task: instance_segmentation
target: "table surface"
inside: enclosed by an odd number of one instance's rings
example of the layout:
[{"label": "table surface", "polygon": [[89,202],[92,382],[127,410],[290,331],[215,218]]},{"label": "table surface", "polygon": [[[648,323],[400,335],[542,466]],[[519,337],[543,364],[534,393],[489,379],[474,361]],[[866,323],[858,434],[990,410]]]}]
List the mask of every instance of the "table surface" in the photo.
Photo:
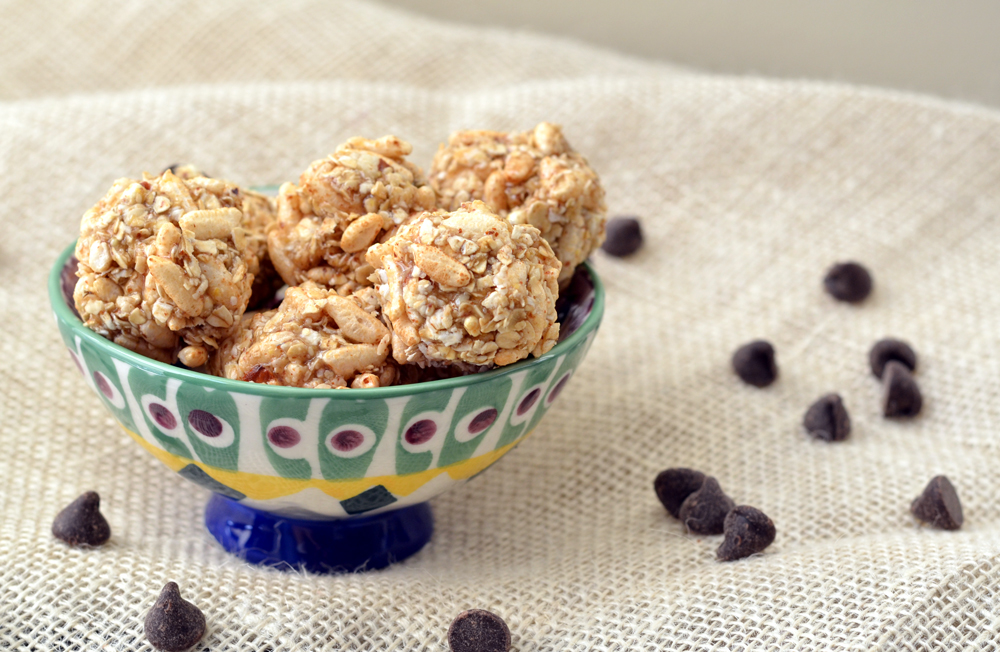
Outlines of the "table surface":
[{"label": "table surface", "polygon": [[[995,649],[1000,636],[1000,550],[998,361],[1000,204],[1000,115],[990,110],[857,86],[709,75],[528,34],[445,24],[365,2],[297,0],[285,4],[141,0],[119,8],[100,3],[13,2],[6,9],[0,45],[0,309],[8,335],[0,340],[0,539],[0,649],[147,650],[141,624],[161,587],[170,580],[207,615],[210,650],[442,650],[449,623],[464,608],[486,608],[501,615],[510,627],[517,651],[710,649],[868,650]],[[433,542],[407,562],[378,573],[326,577],[253,568],[224,553],[201,525],[207,493],[169,471],[121,432],[80,377],[59,339],[44,294],[51,261],[77,234],[80,216],[118,179],[184,161],[249,186],[289,180],[350,136],[394,133],[413,143],[412,161],[426,168],[438,144],[457,128],[528,129],[541,120],[555,121],[601,175],[611,213],[640,215],[647,238],[643,250],[628,259],[592,256],[607,289],[606,317],[587,358],[533,436],[480,477],[433,500],[437,526]],[[688,535],[656,502],[652,479],[667,467],[694,467],[714,476],[736,502],[759,507],[775,521],[778,537],[765,554],[730,564],[714,560],[720,537]],[[885,335],[913,344],[926,407],[917,419],[891,422],[880,415],[880,385],[867,369],[867,349]],[[98,491],[114,535],[96,550],[69,549],[50,535],[53,517],[88,488]],[[955,533],[920,526],[909,513],[910,503],[933,476],[949,476],[961,497],[967,522]],[[731,351],[755,337],[771,340],[777,351],[780,379],[764,391],[741,384],[729,369]],[[854,425],[849,440],[834,445],[809,439],[801,418],[815,398],[834,390],[842,395]],[[875,293],[858,307],[837,303],[821,290],[826,267],[850,258],[864,262],[875,276]]]}]

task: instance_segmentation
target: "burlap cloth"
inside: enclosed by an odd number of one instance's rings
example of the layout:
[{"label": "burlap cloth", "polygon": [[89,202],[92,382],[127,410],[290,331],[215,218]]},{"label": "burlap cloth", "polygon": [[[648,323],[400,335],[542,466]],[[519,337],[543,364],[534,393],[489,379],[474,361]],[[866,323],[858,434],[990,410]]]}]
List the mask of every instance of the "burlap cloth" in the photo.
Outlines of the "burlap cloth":
[{"label": "burlap cloth", "polygon": [[[854,87],[696,75],[534,36],[445,26],[368,4],[301,2],[286,5],[149,1],[123,7],[16,3],[0,8],[0,312],[7,335],[0,340],[0,649],[148,650],[141,623],[162,584],[172,579],[208,616],[210,650],[442,650],[451,618],[467,607],[489,608],[507,619],[518,651],[712,649],[866,650],[997,649],[1000,609],[1000,114],[981,109]],[[222,552],[201,524],[207,493],[170,472],[127,438],[80,380],[51,322],[44,278],[56,254],[74,238],[80,216],[117,177],[188,160],[217,175],[252,184],[284,181],[352,135],[397,134],[415,143],[414,159],[426,167],[437,144],[456,128],[525,129],[542,120],[557,121],[604,178],[611,212],[642,215],[646,248],[626,261],[594,255],[609,292],[604,326],[579,373],[532,438],[480,478],[433,501],[438,527],[432,543],[412,559],[382,572],[326,577],[253,568]],[[775,520],[779,535],[765,555],[732,564],[714,561],[719,538],[690,536],[658,504],[650,486],[658,470],[687,465],[715,475],[737,502],[759,506]],[[888,422],[879,415],[879,386],[866,367],[867,348],[886,334],[906,338],[918,351],[925,410],[914,422]],[[56,511],[86,489],[99,490],[114,538],[100,550],[70,550],[49,534]],[[939,472],[949,475],[963,499],[967,522],[958,533],[921,528],[908,513],[909,501]],[[799,423],[810,402],[829,390],[842,393],[855,425],[850,440],[834,445],[808,440]],[[732,349],[757,336],[772,340],[778,351],[781,379],[765,391],[743,386],[728,369]],[[877,279],[874,295],[859,307],[836,303],[820,289],[825,267],[844,258],[864,261]]]}]

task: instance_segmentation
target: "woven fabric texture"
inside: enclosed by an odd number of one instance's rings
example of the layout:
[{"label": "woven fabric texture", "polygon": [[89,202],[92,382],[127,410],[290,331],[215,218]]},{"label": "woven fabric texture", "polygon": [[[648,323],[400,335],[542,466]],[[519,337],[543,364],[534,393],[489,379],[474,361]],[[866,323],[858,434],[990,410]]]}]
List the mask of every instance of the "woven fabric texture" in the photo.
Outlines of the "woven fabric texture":
[{"label": "woven fabric texture", "polygon": [[[167,580],[205,611],[210,629],[201,646],[213,650],[444,650],[450,620],[466,608],[488,608],[508,621],[516,650],[996,650],[1000,633],[1000,291],[1000,115],[982,109],[845,86],[697,75],[525,34],[473,31],[357,3],[133,3],[113,11],[94,1],[60,12],[54,3],[5,4],[0,36],[0,306],[6,331],[0,349],[0,650],[151,650],[142,635],[142,619]],[[81,381],[53,326],[44,281],[55,256],[75,238],[80,216],[116,179],[186,161],[246,185],[286,181],[350,136],[396,134],[414,143],[413,160],[426,167],[438,143],[458,128],[526,129],[543,120],[557,122],[603,177],[611,213],[641,215],[646,247],[628,259],[593,256],[609,293],[604,324],[585,363],[532,437],[483,476],[432,501],[438,526],[432,542],[412,559],[381,572],[321,577],[252,567],[223,552],[201,524],[207,493],[172,473],[128,439]],[[657,503],[651,484],[658,470],[687,465],[715,476],[737,503],[761,507],[777,524],[777,539],[764,555],[728,564],[714,560],[720,537],[689,536]],[[890,423],[879,415],[880,386],[866,366],[869,345],[885,335],[907,339],[917,351],[925,408],[916,420]],[[62,507],[88,488],[98,491],[114,537],[100,549],[74,550],[51,537],[51,520]],[[967,522],[957,533],[921,527],[907,510],[931,476],[948,474],[962,498]],[[831,444],[810,440],[800,422],[811,401],[832,390],[843,395],[855,428],[847,442]],[[763,391],[740,383],[728,366],[732,350],[755,337],[771,340],[777,351],[780,380]],[[875,293],[859,306],[837,303],[822,291],[822,275],[832,262],[863,261],[875,276]]]}]

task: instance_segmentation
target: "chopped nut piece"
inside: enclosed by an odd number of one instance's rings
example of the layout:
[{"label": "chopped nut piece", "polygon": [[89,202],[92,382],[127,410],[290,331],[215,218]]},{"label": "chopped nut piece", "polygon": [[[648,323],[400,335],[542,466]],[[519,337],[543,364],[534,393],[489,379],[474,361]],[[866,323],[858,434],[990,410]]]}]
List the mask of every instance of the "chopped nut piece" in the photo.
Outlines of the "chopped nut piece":
[{"label": "chopped nut piece", "polygon": [[[246,308],[253,276],[247,270],[258,266],[256,255],[240,242],[242,230],[241,193],[236,186],[223,181],[198,176],[183,180],[168,170],[156,178],[148,176],[142,181],[119,179],[102,200],[84,215],[75,254],[79,260],[74,301],[87,326],[105,337],[149,357],[170,363],[175,359],[178,340],[213,348],[231,332]],[[229,317],[218,311],[219,305],[226,307]]]},{"label": "chopped nut piece", "polygon": [[327,158],[316,161],[301,175],[299,185],[287,183],[281,187],[277,202],[277,224],[268,234],[268,247],[276,269],[288,285],[296,285],[308,280],[335,288],[342,294],[348,294],[359,287],[370,285],[367,275],[354,273],[364,265],[364,251],[374,242],[385,239],[399,226],[423,211],[437,209],[436,196],[417,167],[404,158],[412,150],[409,144],[393,136],[386,136],[377,140],[354,138],[346,142]]},{"label": "chopped nut piece", "polygon": [[531,131],[519,133],[506,133],[487,131],[460,131],[451,135],[448,144],[440,147],[433,161],[429,175],[431,184],[439,194],[442,208],[454,210],[467,200],[480,199],[513,225],[528,224],[537,227],[563,265],[559,280],[561,285],[567,284],[576,266],[603,243],[605,235],[606,212],[604,193],[597,176],[584,158],[570,147],[558,126],[542,122]]},{"label": "chopped nut piece", "polygon": [[333,290],[309,282],[289,288],[279,308],[244,320],[234,335],[225,341],[210,363],[210,372],[231,379],[275,385],[315,388],[378,387],[392,384],[398,375],[393,362],[388,360],[390,333],[378,317],[374,293],[370,288],[350,297],[341,297]]},{"label": "chopped nut piece", "polygon": [[179,361],[186,366],[190,368],[197,368],[206,364],[208,360],[208,352],[204,346],[188,346],[181,349],[178,354]]},{"label": "chopped nut piece", "polygon": [[436,365],[460,362],[476,365],[506,365],[533,354],[538,356],[550,350],[558,338],[555,305],[560,264],[535,227],[508,224],[481,201],[473,201],[450,213],[443,211],[426,213],[399,228],[393,237],[368,249],[367,260],[376,270],[374,275],[384,313],[391,326],[393,355],[399,364]]}]

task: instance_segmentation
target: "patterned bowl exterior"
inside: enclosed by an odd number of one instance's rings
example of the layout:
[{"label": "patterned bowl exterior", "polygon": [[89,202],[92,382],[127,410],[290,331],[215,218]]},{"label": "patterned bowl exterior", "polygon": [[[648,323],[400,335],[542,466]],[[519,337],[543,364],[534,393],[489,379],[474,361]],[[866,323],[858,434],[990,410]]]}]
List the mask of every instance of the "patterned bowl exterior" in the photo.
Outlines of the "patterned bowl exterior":
[{"label": "patterned bowl exterior", "polygon": [[264,511],[302,518],[325,519],[375,513],[420,503],[481,472],[529,435],[566,385],[588,350],[603,314],[603,288],[590,266],[580,270],[571,290],[573,300],[561,320],[568,333],[548,354],[485,373],[404,386],[373,389],[314,390],[269,386],[219,378],[156,362],[116,345],[84,327],[72,306],[75,262],[71,245],[57,260],[49,277],[49,294],[58,327],[75,365],[110,413],[134,440],[172,469],[194,483]]}]

